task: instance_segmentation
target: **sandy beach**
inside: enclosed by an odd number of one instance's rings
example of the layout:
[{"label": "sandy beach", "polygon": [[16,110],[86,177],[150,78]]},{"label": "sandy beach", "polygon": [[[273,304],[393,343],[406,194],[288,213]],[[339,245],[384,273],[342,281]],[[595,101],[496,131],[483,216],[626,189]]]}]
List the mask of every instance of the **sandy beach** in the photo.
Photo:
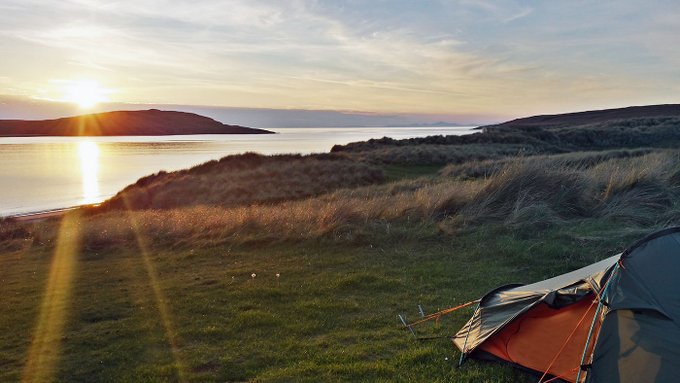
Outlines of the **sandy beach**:
[{"label": "sandy beach", "polygon": [[66,209],[61,209],[39,212],[23,214],[11,216],[9,218],[22,222],[36,222],[44,220],[51,218],[59,217],[63,215],[67,212],[76,208],[64,208]]}]

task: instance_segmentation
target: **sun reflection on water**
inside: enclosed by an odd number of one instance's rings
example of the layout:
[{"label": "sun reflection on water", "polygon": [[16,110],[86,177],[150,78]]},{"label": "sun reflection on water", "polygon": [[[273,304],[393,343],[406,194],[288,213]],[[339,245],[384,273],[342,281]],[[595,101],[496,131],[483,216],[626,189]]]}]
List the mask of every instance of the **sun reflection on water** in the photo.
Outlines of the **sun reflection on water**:
[{"label": "sun reflection on water", "polygon": [[79,143],[78,148],[78,152],[80,161],[82,181],[82,189],[83,195],[82,204],[91,204],[100,202],[100,195],[98,174],[99,170],[99,157],[100,151],[97,143],[90,141],[84,141]]}]

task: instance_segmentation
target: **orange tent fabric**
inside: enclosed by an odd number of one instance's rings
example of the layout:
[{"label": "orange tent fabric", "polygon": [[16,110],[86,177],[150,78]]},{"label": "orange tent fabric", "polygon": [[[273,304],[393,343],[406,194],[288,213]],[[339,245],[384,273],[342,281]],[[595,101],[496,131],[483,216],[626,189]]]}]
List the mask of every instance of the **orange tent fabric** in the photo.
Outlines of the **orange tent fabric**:
[{"label": "orange tent fabric", "polygon": [[[544,303],[540,303],[513,321],[499,332],[480,345],[479,349],[483,350],[507,361],[532,369],[541,373],[547,370],[548,374],[556,376],[568,381],[575,382],[583,350],[597,305],[592,303],[595,298],[594,294],[574,304],[557,309],[551,307]],[[596,328],[593,334],[598,334]]]}]

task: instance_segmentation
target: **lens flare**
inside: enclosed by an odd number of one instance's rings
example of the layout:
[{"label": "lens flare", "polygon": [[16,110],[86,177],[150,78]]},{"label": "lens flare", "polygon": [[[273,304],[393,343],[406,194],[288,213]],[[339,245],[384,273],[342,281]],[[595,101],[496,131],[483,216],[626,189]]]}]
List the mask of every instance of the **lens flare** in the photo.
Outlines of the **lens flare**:
[{"label": "lens flare", "polygon": [[53,381],[55,368],[59,358],[61,342],[71,301],[73,282],[76,272],[80,238],[79,214],[77,210],[65,215],[61,222],[55,250],[36,325],[21,379],[22,383],[35,382],[46,382]]},{"label": "lens flare", "polygon": [[137,216],[130,207],[129,201],[124,198],[124,202],[126,206],[127,216],[134,234],[147,275],[149,285],[153,294],[156,305],[158,309],[159,318],[164,328],[166,337],[174,363],[175,371],[177,374],[177,380],[181,383],[187,382],[184,369],[184,362],[181,355],[179,345],[179,337],[174,324],[171,311],[160,281],[157,270],[151,255],[150,246],[145,238],[142,226],[137,220]]}]

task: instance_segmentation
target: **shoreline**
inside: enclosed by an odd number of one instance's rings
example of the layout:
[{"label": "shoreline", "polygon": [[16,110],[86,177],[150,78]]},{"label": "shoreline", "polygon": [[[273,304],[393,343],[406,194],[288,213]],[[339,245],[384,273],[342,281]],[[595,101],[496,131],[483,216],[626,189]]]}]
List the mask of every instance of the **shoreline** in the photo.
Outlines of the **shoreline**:
[{"label": "shoreline", "polygon": [[[63,208],[40,211],[10,215],[4,217],[2,218],[7,219],[14,220],[20,222],[37,222],[52,218],[60,217],[70,211],[80,208],[82,206],[75,206],[73,207]],[[87,205],[81,205],[84,206],[89,206]]]}]

